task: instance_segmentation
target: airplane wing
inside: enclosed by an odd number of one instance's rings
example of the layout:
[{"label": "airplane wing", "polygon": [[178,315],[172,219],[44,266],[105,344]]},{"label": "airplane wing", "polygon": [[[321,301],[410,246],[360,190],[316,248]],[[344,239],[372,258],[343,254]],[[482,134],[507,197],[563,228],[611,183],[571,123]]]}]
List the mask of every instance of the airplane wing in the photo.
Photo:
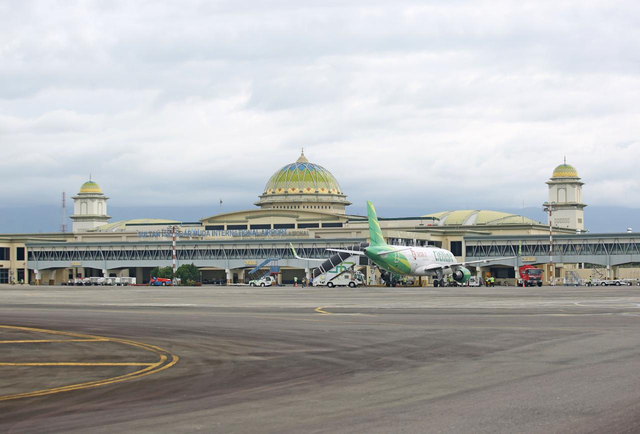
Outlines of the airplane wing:
[{"label": "airplane wing", "polygon": [[462,262],[453,265],[466,266],[464,265],[477,264],[486,263],[494,261],[512,259],[516,258],[518,256],[514,256],[510,257],[507,257],[495,258],[479,260]]},{"label": "airplane wing", "polygon": [[344,249],[326,249],[326,250],[334,252],[343,253],[348,253],[354,255],[358,255],[362,256],[366,254],[365,253],[361,251],[348,250]]},{"label": "airplane wing", "polygon": [[425,270],[435,270],[445,268],[451,268],[455,269],[456,268],[461,267],[472,264],[478,264],[487,263],[492,261],[501,260],[512,259],[516,258],[514,255],[513,257],[509,257],[495,258],[479,260],[462,262],[450,264],[431,264],[424,267]]},{"label": "airplane wing", "polygon": [[295,258],[302,260],[318,262],[325,262],[327,259],[306,258],[305,258],[298,256],[296,251],[292,244],[293,243],[290,243],[290,247],[292,251]]}]

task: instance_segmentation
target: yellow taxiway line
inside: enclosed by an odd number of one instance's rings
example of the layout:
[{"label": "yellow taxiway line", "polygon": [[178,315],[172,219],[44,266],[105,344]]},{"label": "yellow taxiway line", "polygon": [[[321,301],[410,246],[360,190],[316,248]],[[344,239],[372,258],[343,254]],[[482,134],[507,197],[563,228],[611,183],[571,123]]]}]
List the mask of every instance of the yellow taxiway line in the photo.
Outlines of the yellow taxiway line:
[{"label": "yellow taxiway line", "polygon": [[97,362],[95,363],[87,362],[28,362],[22,363],[0,362],[0,366],[152,366],[156,364],[152,363],[144,363],[110,362]]},{"label": "yellow taxiway line", "polygon": [[315,309],[315,312],[325,315],[331,315],[331,312],[329,312],[322,310],[326,307],[319,307]]},{"label": "yellow taxiway line", "polygon": [[[140,370],[116,377],[52,388],[23,393],[0,396],[1,401],[55,394],[65,392],[99,387],[140,378],[163,371],[173,366],[179,361],[179,357],[162,348],[144,343],[123,339],[103,337],[83,334],[33,328],[13,326],[4,326],[0,325],[0,329],[5,329],[64,336],[75,338],[79,341],[89,342],[96,341],[109,342],[132,346],[154,353],[158,357],[158,361],[154,363],[131,363],[125,362],[121,363],[65,362],[25,363],[0,363],[0,366],[141,366]],[[69,342],[73,340],[59,340],[63,342]]]},{"label": "yellow taxiway line", "polygon": [[0,344],[5,344],[28,343],[63,343],[72,342],[70,343],[77,342],[103,342],[107,339],[48,339],[50,340],[43,339],[38,340],[6,340],[0,341]]}]

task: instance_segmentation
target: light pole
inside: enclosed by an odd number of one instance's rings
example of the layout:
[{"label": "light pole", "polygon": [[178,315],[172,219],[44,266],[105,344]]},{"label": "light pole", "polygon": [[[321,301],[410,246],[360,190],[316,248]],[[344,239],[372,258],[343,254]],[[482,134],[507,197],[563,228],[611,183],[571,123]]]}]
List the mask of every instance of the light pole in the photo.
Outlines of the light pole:
[{"label": "light pole", "polygon": [[176,227],[175,225],[171,227],[172,235],[172,275],[173,273],[172,283],[175,284],[176,282]]},{"label": "light pole", "polygon": [[556,209],[556,205],[555,201],[550,203],[543,203],[543,211],[548,212],[549,220],[549,261],[550,269],[549,267],[550,275],[550,283],[553,287],[555,280],[554,281],[553,259],[553,251],[552,247],[553,243],[552,220],[552,214]]}]

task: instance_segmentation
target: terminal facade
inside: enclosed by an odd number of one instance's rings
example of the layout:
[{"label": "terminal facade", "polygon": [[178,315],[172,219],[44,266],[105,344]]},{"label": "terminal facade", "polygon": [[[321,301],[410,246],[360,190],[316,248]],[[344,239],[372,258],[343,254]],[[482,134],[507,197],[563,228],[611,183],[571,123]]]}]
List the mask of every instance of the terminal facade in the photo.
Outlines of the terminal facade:
[{"label": "terminal facade", "polygon": [[[138,219],[110,223],[107,208],[108,199],[95,181],[91,180],[82,185],[74,200],[72,233],[31,234],[0,234],[0,283],[18,281],[49,285],[65,283],[74,278],[95,276],[136,277],[139,284],[148,281],[153,267],[172,266],[172,232],[177,236],[176,254],[178,265],[192,263],[198,267],[205,282],[245,283],[250,279],[249,272],[267,260],[279,270],[278,281],[285,283],[307,276],[317,263],[296,259],[288,247],[291,242],[300,256],[320,259],[329,257],[328,248],[345,248],[369,241],[367,217],[347,213],[350,203],[335,176],[322,166],[309,162],[303,152],[296,161],[282,167],[270,177],[252,209],[212,215],[194,223],[160,219]],[[546,280],[563,278],[567,272],[580,274],[585,279],[595,269],[609,277],[640,277],[622,275],[631,271],[623,266],[634,263],[639,254],[640,243],[633,234],[585,234],[584,206],[582,199],[582,183],[575,168],[565,163],[555,168],[549,182],[549,203],[555,207],[550,221],[554,238],[554,276],[548,275],[550,222],[542,223],[518,215],[488,210],[457,210],[414,216],[379,219],[388,244],[412,246],[434,245],[450,250],[459,261],[486,259],[482,267],[469,267],[479,278],[488,272],[500,281],[513,283],[520,265],[527,263],[543,268]],[[379,283],[379,274],[375,268],[360,259],[356,265],[366,274],[368,283]]]}]

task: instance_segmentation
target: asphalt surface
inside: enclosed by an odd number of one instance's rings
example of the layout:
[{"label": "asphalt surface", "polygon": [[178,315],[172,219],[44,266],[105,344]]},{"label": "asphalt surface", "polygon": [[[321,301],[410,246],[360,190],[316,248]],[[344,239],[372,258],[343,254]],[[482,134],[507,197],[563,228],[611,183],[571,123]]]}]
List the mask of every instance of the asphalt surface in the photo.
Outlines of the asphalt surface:
[{"label": "asphalt surface", "polygon": [[0,286],[0,433],[303,433],[640,433],[640,287],[570,288],[369,288],[353,289],[214,287],[190,288],[85,288]]}]

